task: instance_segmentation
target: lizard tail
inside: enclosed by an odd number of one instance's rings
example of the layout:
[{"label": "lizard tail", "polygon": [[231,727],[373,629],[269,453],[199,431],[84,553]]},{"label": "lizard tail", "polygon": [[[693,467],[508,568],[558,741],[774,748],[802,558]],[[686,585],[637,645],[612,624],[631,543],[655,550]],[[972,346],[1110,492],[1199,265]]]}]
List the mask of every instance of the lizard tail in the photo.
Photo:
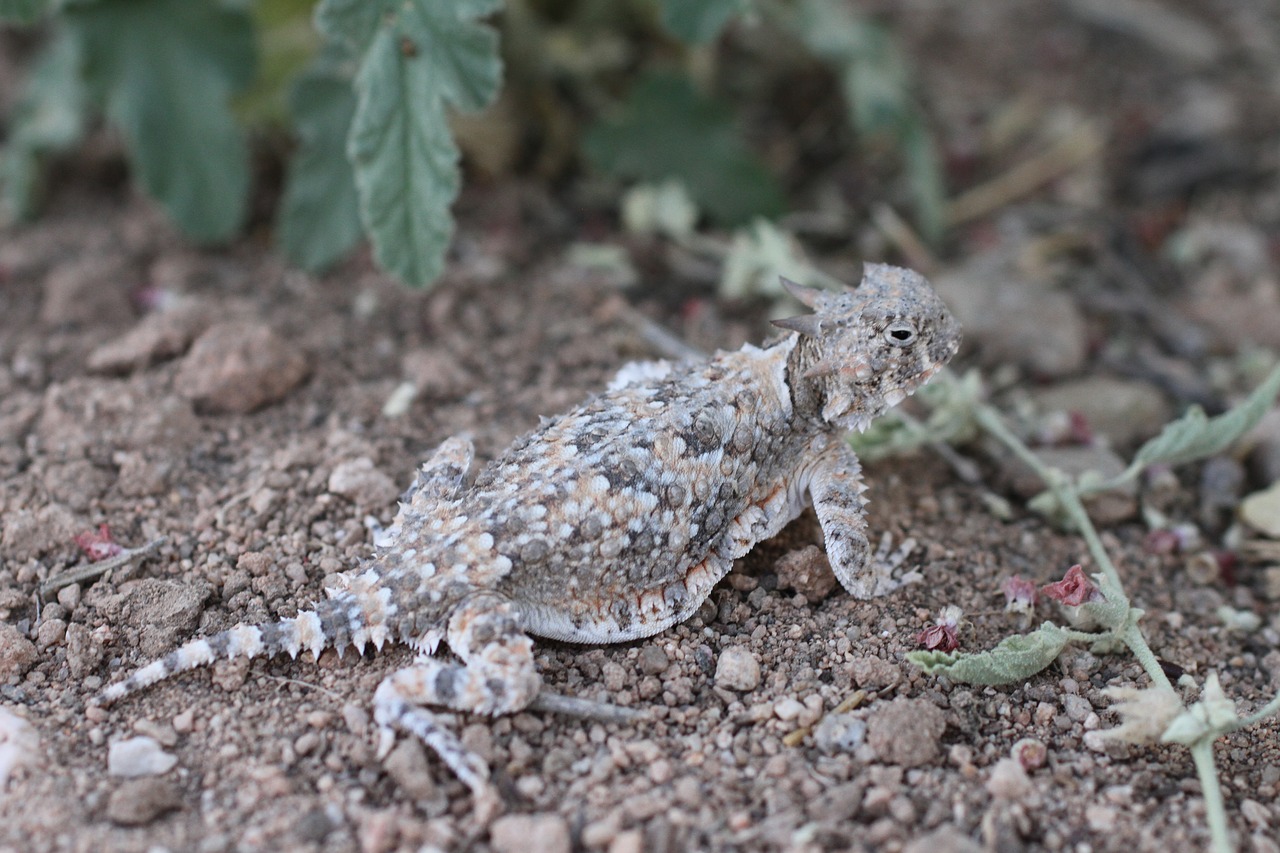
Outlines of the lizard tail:
[{"label": "lizard tail", "polygon": [[107,687],[94,698],[94,704],[108,705],[134,692],[179,673],[211,664],[220,659],[249,658],[287,653],[294,658],[303,650],[310,650],[317,658],[325,648],[334,647],[340,652],[352,644],[362,653],[366,642],[372,642],[379,650],[392,633],[379,612],[370,613],[358,595],[345,590],[330,599],[319,603],[314,609],[301,612],[295,617],[264,624],[241,624],[215,635],[191,641]]}]

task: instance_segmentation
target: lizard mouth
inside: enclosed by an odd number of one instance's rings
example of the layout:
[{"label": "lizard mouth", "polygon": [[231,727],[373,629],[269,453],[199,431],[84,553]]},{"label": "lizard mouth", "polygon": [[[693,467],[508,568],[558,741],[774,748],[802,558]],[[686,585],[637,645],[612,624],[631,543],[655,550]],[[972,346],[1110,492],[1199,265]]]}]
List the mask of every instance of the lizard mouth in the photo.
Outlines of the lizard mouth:
[{"label": "lizard mouth", "polygon": [[894,407],[913,394],[921,387],[929,382],[946,364],[946,360],[936,362],[926,368],[906,382],[899,386],[884,392],[883,396],[886,410]]}]

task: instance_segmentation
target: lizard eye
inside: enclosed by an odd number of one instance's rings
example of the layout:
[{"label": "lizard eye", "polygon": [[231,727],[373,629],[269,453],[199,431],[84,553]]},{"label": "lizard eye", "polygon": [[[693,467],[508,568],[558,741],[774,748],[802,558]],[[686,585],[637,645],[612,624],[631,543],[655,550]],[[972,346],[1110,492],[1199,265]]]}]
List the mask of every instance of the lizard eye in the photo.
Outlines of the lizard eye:
[{"label": "lizard eye", "polygon": [[914,325],[905,321],[899,321],[890,325],[885,332],[886,341],[893,346],[906,347],[914,343],[917,333]]}]

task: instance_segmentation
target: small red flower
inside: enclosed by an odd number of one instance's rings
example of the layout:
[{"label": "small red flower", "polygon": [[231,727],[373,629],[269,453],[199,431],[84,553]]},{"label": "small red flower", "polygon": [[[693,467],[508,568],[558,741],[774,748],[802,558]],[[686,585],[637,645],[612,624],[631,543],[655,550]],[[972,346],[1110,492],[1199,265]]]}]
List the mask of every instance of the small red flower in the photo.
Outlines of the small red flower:
[{"label": "small red flower", "polygon": [[934,625],[919,632],[915,638],[918,645],[926,649],[948,652],[958,649],[959,645],[956,626]]},{"label": "small red flower", "polygon": [[1062,581],[1041,586],[1040,592],[1048,598],[1055,600],[1066,606],[1073,607],[1078,606],[1090,601],[1100,600],[1102,596],[1100,591],[1097,587],[1084,573],[1080,564],[1076,564],[1068,570]]},{"label": "small red flower", "polygon": [[122,546],[113,541],[108,525],[104,523],[99,525],[98,531],[88,531],[74,536],[74,542],[85,554],[91,562],[97,562],[119,554],[124,550]]},{"label": "small red flower", "polygon": [[1219,568],[1219,577],[1226,586],[1235,586],[1237,582],[1237,568],[1239,564],[1239,554],[1234,551],[1225,550],[1212,552]]},{"label": "small red flower", "polygon": [[1006,600],[1006,611],[1013,612],[1029,612],[1033,610],[1037,602],[1038,592],[1036,585],[1031,581],[1018,575],[1013,575],[1006,579],[1001,587]]},{"label": "small red flower", "polygon": [[1144,540],[1144,548],[1147,553],[1162,555],[1167,555],[1177,553],[1181,546],[1180,538],[1173,530],[1166,528],[1161,528],[1149,531]]},{"label": "small red flower", "polygon": [[1073,410],[1069,414],[1069,423],[1068,436],[1073,443],[1082,446],[1093,446],[1096,442],[1096,436],[1092,427],[1088,420],[1082,413]]},{"label": "small red flower", "polygon": [[953,651],[959,647],[958,632],[958,624],[963,614],[959,607],[953,606],[947,606],[942,611],[935,624],[919,632],[915,637],[917,644],[929,650],[935,650],[945,652]]}]

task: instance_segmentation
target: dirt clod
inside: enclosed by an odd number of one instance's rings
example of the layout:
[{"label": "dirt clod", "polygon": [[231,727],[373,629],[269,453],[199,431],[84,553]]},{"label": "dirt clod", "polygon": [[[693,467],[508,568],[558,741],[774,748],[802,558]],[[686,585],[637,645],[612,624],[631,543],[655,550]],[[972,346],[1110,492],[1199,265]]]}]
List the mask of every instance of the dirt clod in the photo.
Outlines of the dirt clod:
[{"label": "dirt clod", "polygon": [[139,646],[144,657],[151,658],[158,657],[189,637],[213,591],[209,584],[201,581],[184,582],[145,578],[137,583],[125,597],[124,605],[130,623],[141,628]]},{"label": "dirt clod", "polygon": [[0,680],[7,682],[14,682],[31,668],[38,659],[37,645],[28,639],[14,626],[0,622]]},{"label": "dirt clod", "polygon": [[209,413],[248,413],[280,400],[307,376],[308,366],[303,354],[275,333],[268,325],[255,322],[222,322],[211,327],[197,338],[190,351],[181,363],[174,384],[179,393],[193,401],[200,410]]},{"label": "dirt clod", "polygon": [[945,716],[939,708],[927,700],[921,699],[899,698],[872,710],[867,719],[867,742],[880,759],[888,763],[905,767],[917,767],[932,763],[940,755],[942,734],[946,726]]},{"label": "dirt clod", "polygon": [[791,589],[801,594],[811,603],[821,601],[835,590],[837,582],[825,553],[815,545],[810,545],[796,551],[789,552],[775,562],[774,570],[777,575],[779,586],[785,589]]},{"label": "dirt clod", "polygon": [[367,457],[361,457],[338,464],[328,478],[328,492],[347,498],[360,507],[382,507],[394,501],[401,491],[396,484],[387,474],[375,467],[373,460]]}]

